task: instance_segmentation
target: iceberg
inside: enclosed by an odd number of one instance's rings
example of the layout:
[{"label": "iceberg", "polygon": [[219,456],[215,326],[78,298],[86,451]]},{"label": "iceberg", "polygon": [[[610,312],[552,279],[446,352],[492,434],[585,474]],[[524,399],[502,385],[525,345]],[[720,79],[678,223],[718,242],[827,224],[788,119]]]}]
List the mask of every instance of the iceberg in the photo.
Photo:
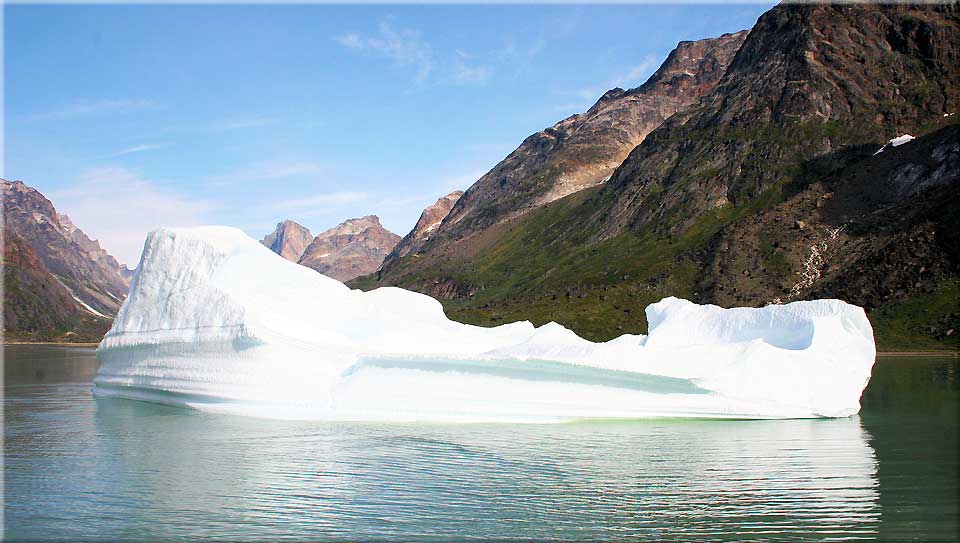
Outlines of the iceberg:
[{"label": "iceberg", "polygon": [[160,229],[149,234],[128,298],[96,351],[100,364],[93,393],[222,412],[263,417],[341,421],[554,422],[584,419],[675,417],[748,419],[842,417],[858,413],[861,393],[868,383],[876,354],[871,326],[862,308],[837,300],[804,301],[758,308],[721,308],[670,297],[646,307],[649,335],[625,335],[604,343],[593,343],[554,322],[537,328],[525,321],[485,329],[448,320],[438,300],[393,286],[362,292],[283,258],[235,228],[211,227]]}]

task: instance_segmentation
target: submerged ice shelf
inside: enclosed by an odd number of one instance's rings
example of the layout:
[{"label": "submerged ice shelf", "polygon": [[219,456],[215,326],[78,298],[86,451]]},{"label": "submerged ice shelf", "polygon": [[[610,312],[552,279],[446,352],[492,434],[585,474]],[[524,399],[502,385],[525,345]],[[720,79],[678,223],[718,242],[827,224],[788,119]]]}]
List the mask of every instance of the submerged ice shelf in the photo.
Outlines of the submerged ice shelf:
[{"label": "submerged ice shelf", "polygon": [[809,301],[755,308],[725,309],[669,297],[646,308],[649,336],[626,335],[604,343],[591,343],[554,322],[537,328],[525,321],[487,329],[449,321],[436,299],[390,286],[365,293],[284,259],[237,229],[222,227],[156,230],[149,235],[129,296],[97,351],[101,366],[95,381],[95,393],[254,416],[340,420],[481,422],[486,421],[543,422],[590,418],[696,417],[727,418],[840,417],[856,413],[875,358],[872,329],[862,309],[837,300]]}]

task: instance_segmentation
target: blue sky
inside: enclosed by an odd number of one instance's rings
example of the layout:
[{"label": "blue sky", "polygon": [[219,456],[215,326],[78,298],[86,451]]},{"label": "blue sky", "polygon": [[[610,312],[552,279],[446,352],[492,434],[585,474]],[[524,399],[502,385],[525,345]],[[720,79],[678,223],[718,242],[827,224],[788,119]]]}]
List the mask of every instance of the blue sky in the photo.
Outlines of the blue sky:
[{"label": "blue sky", "polygon": [[351,217],[377,213],[385,226],[403,236],[412,226],[422,209],[450,190],[466,188],[529,135],[590,106],[606,89],[641,85],[680,40],[704,38],[748,28],[771,5],[499,6],[233,6],[195,5],[6,6],[4,20],[5,102],[4,179],[21,179],[45,193],[61,211],[125,263],[135,266],[144,236],[152,227],[219,223],[236,226],[260,239],[281,219],[294,219],[317,233]]}]

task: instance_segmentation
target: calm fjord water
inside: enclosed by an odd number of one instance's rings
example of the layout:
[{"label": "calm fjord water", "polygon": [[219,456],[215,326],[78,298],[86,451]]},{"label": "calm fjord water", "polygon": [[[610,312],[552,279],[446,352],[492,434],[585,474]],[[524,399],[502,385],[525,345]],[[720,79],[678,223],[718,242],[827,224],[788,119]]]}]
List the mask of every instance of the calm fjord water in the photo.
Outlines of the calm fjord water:
[{"label": "calm fjord water", "polygon": [[589,422],[554,425],[491,425],[357,424],[273,421],[210,414],[126,400],[93,398],[90,390],[97,363],[92,350],[60,347],[5,346],[5,535],[6,539],[163,541],[199,537],[223,540],[339,540],[416,541],[480,540],[835,541],[956,541],[958,533],[958,409],[960,405],[960,369],[957,358],[897,358],[878,361],[859,416],[838,420]]}]

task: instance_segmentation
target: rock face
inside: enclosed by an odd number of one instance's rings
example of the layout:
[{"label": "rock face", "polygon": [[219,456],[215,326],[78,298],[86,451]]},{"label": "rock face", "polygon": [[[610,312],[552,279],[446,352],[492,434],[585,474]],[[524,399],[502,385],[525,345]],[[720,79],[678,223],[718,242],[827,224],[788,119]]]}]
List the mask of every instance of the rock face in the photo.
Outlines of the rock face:
[{"label": "rock face", "polygon": [[42,338],[75,339],[96,338],[109,327],[109,321],[116,313],[127,294],[129,283],[117,261],[71,222],[67,216],[58,213],[51,202],[39,192],[20,181],[11,182],[3,180],[5,263],[4,273],[7,286],[4,299],[5,326],[9,334]]},{"label": "rock face", "polygon": [[748,204],[774,185],[790,179],[802,163],[852,144],[871,143],[919,130],[960,107],[960,19],[956,5],[920,6],[817,5],[781,5],[762,15],[717,87],[697,106],[671,118],[630,154],[606,187],[595,219],[603,223],[602,236],[608,237],[655,222],[675,232],[685,230],[699,214],[711,209]]},{"label": "rock face", "polygon": [[310,244],[314,237],[307,228],[291,220],[285,220],[277,224],[276,229],[270,234],[264,237],[261,243],[274,252],[293,262],[298,262],[305,250]]},{"label": "rock face", "polygon": [[[465,244],[429,242],[418,258],[403,257],[381,271],[377,284],[405,286],[456,301],[447,308],[452,317],[483,325],[525,318],[538,323],[555,320],[594,340],[613,337],[622,331],[644,332],[644,321],[629,308],[675,294],[702,303],[748,305],[831,296],[864,305],[870,312],[880,345],[889,348],[960,348],[955,330],[960,302],[960,254],[956,242],[959,191],[956,179],[957,120],[960,103],[960,9],[957,5],[784,4],[771,9],[758,20],[715,88],[695,104],[667,119],[638,144],[605,184],[572,194],[524,215],[494,213],[487,222],[496,226],[479,231]],[[918,138],[876,154],[886,143],[907,133]],[[443,230],[471,192],[470,188],[445,221]]]},{"label": "rock face", "polygon": [[377,216],[371,215],[360,218],[348,220],[316,236],[303,253],[298,263],[341,281],[345,281],[374,272],[379,268],[387,254],[401,241],[399,236],[387,230],[381,225]]},{"label": "rock face", "polygon": [[475,231],[572,193],[604,182],[632,149],[667,118],[696,102],[718,82],[747,35],[747,30],[713,39],[681,42],[649,80],[639,87],[627,90],[616,88],[607,92],[587,112],[569,117],[549,128],[530,136],[512,153],[468,189],[451,211],[442,229],[445,237],[462,238]]},{"label": "rock face", "polygon": [[[695,103],[718,82],[749,32],[741,31],[716,38],[681,42],[649,80],[639,87],[628,90],[617,88],[608,91],[587,112],[569,117],[546,129],[530,136],[514,151],[467,190],[457,201],[442,224],[433,234],[435,253],[458,249],[444,246],[454,245],[497,224],[523,214],[569,194],[604,183],[634,147],[667,118]],[[390,256],[381,273],[389,277],[400,254]]]},{"label": "rock face", "polygon": [[384,261],[384,265],[388,265],[392,261],[412,253],[417,253],[426,243],[437,230],[454,205],[464,193],[458,190],[450,193],[438,199],[436,203],[425,208],[415,226],[394,248],[388,255]]}]

